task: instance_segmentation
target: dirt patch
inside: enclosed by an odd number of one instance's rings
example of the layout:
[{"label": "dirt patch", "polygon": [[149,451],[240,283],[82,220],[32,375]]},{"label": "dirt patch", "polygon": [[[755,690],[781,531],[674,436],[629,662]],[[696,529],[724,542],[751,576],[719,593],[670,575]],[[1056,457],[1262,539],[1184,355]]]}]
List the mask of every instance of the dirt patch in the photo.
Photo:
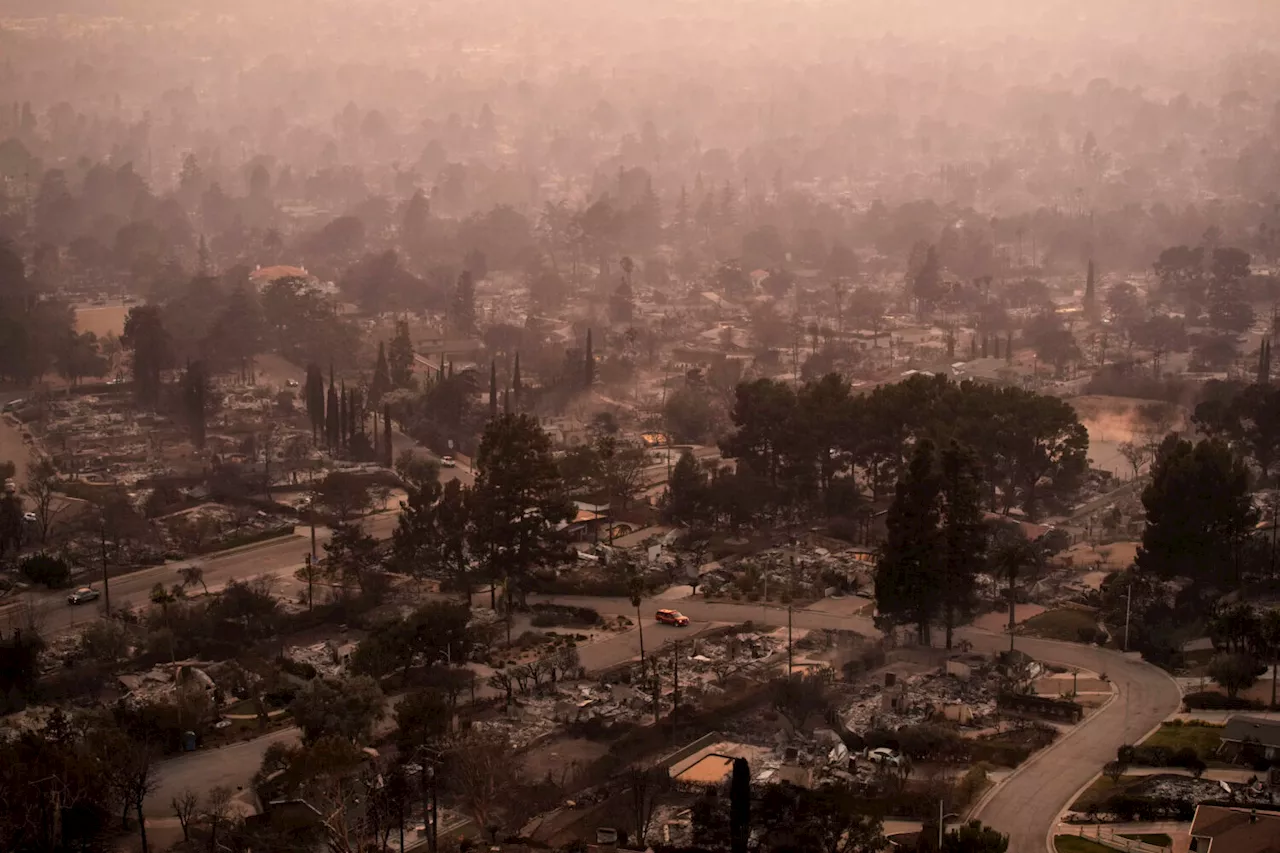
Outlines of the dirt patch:
[{"label": "dirt patch", "polygon": [[1087,634],[1090,639],[1097,628],[1097,613],[1080,610],[1066,609],[1047,611],[1026,621],[1022,628],[1027,635],[1078,643]]},{"label": "dirt patch", "polygon": [[78,332],[92,332],[100,337],[110,334],[118,336],[122,334],[129,307],[122,305],[107,306],[79,307],[75,309],[75,326]]},{"label": "dirt patch", "polygon": [[538,745],[526,752],[522,761],[527,778],[538,780],[549,778],[560,783],[573,780],[588,766],[608,753],[609,743],[579,738],[554,738]]}]

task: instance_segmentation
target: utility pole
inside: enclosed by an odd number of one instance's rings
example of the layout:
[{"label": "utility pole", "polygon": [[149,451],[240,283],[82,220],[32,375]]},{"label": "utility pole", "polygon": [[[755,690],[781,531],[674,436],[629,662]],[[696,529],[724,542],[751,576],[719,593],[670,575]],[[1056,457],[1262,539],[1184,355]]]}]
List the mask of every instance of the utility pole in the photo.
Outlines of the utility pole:
[{"label": "utility pole", "polygon": [[788,679],[793,674],[793,656],[792,633],[792,622],[793,606],[789,601],[787,608],[788,618],[788,646],[787,650],[788,658]]},{"label": "utility pole", "polygon": [[313,607],[313,594],[314,572],[312,554],[308,553],[304,555],[305,566],[305,570],[308,588],[308,611],[310,612]]},{"label": "utility pole", "polygon": [[679,641],[677,638],[673,645],[673,708],[671,716],[672,726],[673,732],[677,722],[678,709],[680,696],[679,691]]},{"label": "utility pole", "polygon": [[107,554],[105,536],[105,519],[100,525],[101,562],[104,605],[104,610],[106,617],[110,617],[111,613],[107,559]]},{"label": "utility pole", "polygon": [[1129,633],[1131,612],[1132,596],[1132,581],[1128,586],[1126,608],[1126,614],[1125,629],[1123,649],[1127,653],[1129,649]]}]

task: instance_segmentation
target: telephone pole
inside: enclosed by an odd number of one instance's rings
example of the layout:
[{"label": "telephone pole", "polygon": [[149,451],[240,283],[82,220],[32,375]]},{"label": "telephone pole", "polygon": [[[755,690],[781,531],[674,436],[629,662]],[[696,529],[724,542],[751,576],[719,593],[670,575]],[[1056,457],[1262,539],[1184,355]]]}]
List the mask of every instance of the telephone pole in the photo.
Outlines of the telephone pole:
[{"label": "telephone pole", "polygon": [[105,537],[105,518],[100,526],[101,564],[103,589],[104,607],[105,616],[109,618],[111,614],[109,587],[109,581],[107,559],[107,553]]},{"label": "telephone pole", "polygon": [[1129,649],[1129,634],[1132,599],[1132,581],[1128,586],[1126,608],[1126,614],[1125,629],[1123,649],[1127,653]]}]

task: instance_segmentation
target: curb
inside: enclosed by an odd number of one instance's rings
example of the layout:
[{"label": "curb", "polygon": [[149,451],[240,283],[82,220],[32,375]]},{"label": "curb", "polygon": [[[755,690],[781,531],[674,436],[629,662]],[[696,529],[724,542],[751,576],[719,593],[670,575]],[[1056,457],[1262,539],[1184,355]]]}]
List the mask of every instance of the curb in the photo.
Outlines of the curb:
[{"label": "curb", "polygon": [[[1090,717],[1085,719],[1064,736],[1047,748],[1034,754],[1013,771],[987,790],[967,811],[966,817],[971,818],[977,815],[995,795],[1027,768],[1033,766],[1084,730],[1096,717],[1119,697],[1119,689],[1112,683],[1112,695]],[[1087,788],[1092,783],[1092,779],[1083,787]]]},{"label": "curb", "polygon": [[[1073,794],[1069,802],[1063,809],[1063,812],[1078,800],[1081,794],[1095,783],[1102,776],[1101,771],[1092,777],[1080,788]],[[1061,817],[1061,811],[1058,819],[1050,829],[1046,839],[1046,847],[1049,853],[1057,853],[1054,841],[1057,834],[1056,829]],[[1143,742],[1161,728],[1166,720],[1162,720],[1136,740],[1135,744]],[[1164,673],[1173,684],[1181,697],[1181,689],[1174,678],[1164,669],[1156,667],[1160,672]],[[1113,694],[1112,699],[1107,702],[1104,708],[1120,695],[1117,689]]]}]

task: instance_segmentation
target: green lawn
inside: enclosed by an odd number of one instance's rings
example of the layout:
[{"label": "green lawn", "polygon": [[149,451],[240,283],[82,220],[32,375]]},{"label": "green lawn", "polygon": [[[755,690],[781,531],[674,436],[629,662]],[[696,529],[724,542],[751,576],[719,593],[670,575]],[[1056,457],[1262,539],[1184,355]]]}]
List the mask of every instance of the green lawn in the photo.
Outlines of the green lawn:
[{"label": "green lawn", "polygon": [[1024,633],[1044,638],[1074,642],[1080,642],[1080,629],[1094,630],[1097,626],[1097,617],[1094,613],[1071,609],[1049,610],[1023,622]]},{"label": "green lawn", "polygon": [[1122,834],[1121,837],[1139,841],[1156,846],[1163,847],[1172,847],[1172,840],[1171,836],[1161,833],[1149,833],[1145,834]]},{"label": "green lawn", "polygon": [[1207,761],[1213,757],[1220,744],[1219,737],[1222,731],[1222,726],[1204,725],[1176,725],[1165,723],[1142,743],[1149,746],[1163,746],[1175,751],[1184,747],[1189,747],[1195,750],[1201,759]]},{"label": "green lawn", "polygon": [[1112,853],[1112,849],[1099,844],[1093,841],[1074,836],[1064,835],[1057,835],[1055,839],[1055,850],[1059,853]]}]

